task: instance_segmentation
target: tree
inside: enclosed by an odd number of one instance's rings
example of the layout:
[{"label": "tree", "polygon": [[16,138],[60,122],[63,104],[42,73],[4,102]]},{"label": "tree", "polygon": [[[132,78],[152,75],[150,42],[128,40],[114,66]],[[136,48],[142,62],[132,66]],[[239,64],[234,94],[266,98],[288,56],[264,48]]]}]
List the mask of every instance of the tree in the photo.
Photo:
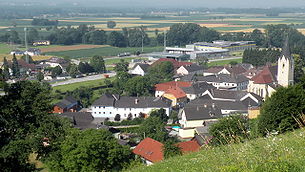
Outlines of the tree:
[{"label": "tree", "polygon": [[161,82],[166,82],[172,80],[172,78],[174,74],[174,68],[172,63],[170,62],[161,62],[160,64],[156,65],[150,67],[149,70],[147,77],[151,78],[150,79],[150,82],[154,85]]},{"label": "tree", "polygon": [[107,23],[107,27],[112,29],[113,28],[117,27],[116,26],[116,22],[114,21],[108,21]]},{"label": "tree", "polygon": [[12,64],[12,68],[13,76],[17,78],[21,77],[20,76],[20,70],[19,66],[18,61],[15,54],[13,54]]},{"label": "tree", "polygon": [[158,117],[149,117],[141,124],[138,130],[138,132],[142,139],[149,137],[156,140],[161,142],[165,142],[169,137],[167,131],[166,131],[164,122]]},{"label": "tree", "polygon": [[9,33],[9,38],[8,42],[11,42],[16,44],[21,43],[21,42],[18,32],[14,30],[11,30]]},{"label": "tree", "polygon": [[248,130],[248,121],[245,116],[239,115],[231,115],[233,116],[226,117],[221,119],[216,123],[212,125],[209,129],[209,134],[213,137],[211,141],[211,144],[219,145],[224,144],[239,143],[243,141],[248,138],[247,132]]},{"label": "tree", "polygon": [[90,73],[94,71],[93,67],[87,62],[80,62],[78,68],[79,72],[83,73],[84,74]]},{"label": "tree", "polygon": [[275,131],[281,133],[295,129],[299,127],[297,121],[301,115],[305,113],[305,90],[302,86],[302,84],[298,84],[287,88],[284,87],[278,88],[276,92],[272,94],[270,98],[267,98],[265,102],[263,103],[260,116],[258,118],[258,130],[263,136],[269,133]]},{"label": "tree", "polygon": [[174,124],[179,121],[178,114],[178,112],[173,110],[172,110],[170,114],[169,119],[172,119],[173,120],[173,124]]},{"label": "tree", "polygon": [[6,57],[4,57],[3,62],[3,74],[4,80],[8,80],[10,78],[9,65],[7,60]]},{"label": "tree", "polygon": [[128,64],[129,66],[128,62],[126,62],[122,59],[120,59],[120,62],[115,64],[115,68],[114,69],[117,73],[122,72],[128,72]]},{"label": "tree", "polygon": [[33,58],[31,56],[27,55],[22,55],[21,58],[22,59],[26,62],[26,58],[28,58],[30,64],[33,64],[34,62]]},{"label": "tree", "polygon": [[119,47],[126,47],[127,45],[126,39],[125,38],[123,34],[119,32],[113,31],[108,35],[108,39],[107,40],[109,45]]},{"label": "tree", "polygon": [[166,110],[162,108],[158,110],[152,110],[154,111],[150,112],[150,116],[153,117],[159,117],[164,123],[168,123],[167,122],[169,118],[166,113]]},{"label": "tree", "polygon": [[105,31],[101,30],[94,30],[96,31],[92,31],[86,34],[89,34],[88,43],[99,45],[101,45],[105,44],[107,40],[107,36]]},{"label": "tree", "polygon": [[60,66],[57,66],[51,69],[52,76],[53,78],[59,76],[61,73],[62,75],[62,70]]},{"label": "tree", "polygon": [[305,63],[303,59],[302,59],[300,55],[296,54],[298,55],[294,55],[294,62],[295,66],[294,71],[294,78],[295,82],[299,82],[301,78],[305,73],[304,69],[303,68],[305,67]]},{"label": "tree", "polygon": [[254,30],[253,30],[250,36],[250,40],[251,40],[255,41],[258,46],[264,46],[266,43],[266,39],[264,35],[261,31],[262,30],[256,29]]},{"label": "tree", "polygon": [[101,56],[99,56],[96,55],[92,57],[90,61],[90,65],[93,67],[94,71],[100,73],[104,73],[106,72],[106,68],[104,60]]},{"label": "tree", "polygon": [[36,77],[38,81],[42,81],[44,78],[44,74],[43,73],[39,71],[36,76]]},{"label": "tree", "polygon": [[76,78],[76,75],[80,72],[78,70],[78,66],[74,64],[69,64],[68,68],[67,66],[67,71],[69,75],[73,78]]},{"label": "tree", "polygon": [[131,75],[129,73],[125,72],[121,72],[117,73],[115,81],[113,83],[114,87],[118,92],[122,93],[123,89],[124,91],[126,87],[126,85],[128,81],[131,77]]},{"label": "tree", "polygon": [[165,143],[163,147],[163,154],[165,159],[167,159],[175,156],[182,155],[181,148],[177,146],[174,142],[170,141],[169,141],[165,142]]},{"label": "tree", "polygon": [[126,146],[122,146],[118,144],[116,139],[112,136],[110,132],[102,129],[99,130],[93,129],[82,131],[76,129],[71,131],[71,132],[61,144],[58,152],[54,153],[53,158],[46,162],[48,168],[49,168],[53,171],[83,171],[81,172],[89,171],[109,171],[113,170],[118,171],[122,169],[124,165],[130,162],[133,158],[130,149]]},{"label": "tree", "polygon": [[34,41],[39,39],[39,35],[38,31],[34,28],[30,28],[29,32],[28,33],[27,40],[28,42],[26,43],[32,44]]},{"label": "tree", "polygon": [[87,87],[82,87],[78,88],[72,91],[73,92],[68,92],[68,95],[70,95],[77,99],[78,100],[80,100],[80,102],[84,107],[88,107],[92,102],[92,100],[93,92],[91,88]]},{"label": "tree", "polygon": [[138,96],[149,95],[149,93],[152,89],[152,85],[150,83],[149,79],[146,77],[141,76],[137,76],[128,80],[124,88],[124,92],[125,91],[131,96]]},{"label": "tree", "polygon": [[144,45],[148,45],[150,42],[150,40],[148,36],[145,32],[143,27],[139,28],[128,29],[128,45],[131,47],[141,47],[142,45],[142,40],[143,38],[143,43]]},{"label": "tree", "polygon": [[33,81],[22,81],[10,85],[5,89],[6,95],[0,97],[0,112],[1,116],[0,121],[0,165],[2,171],[29,171],[33,170],[33,165],[29,164],[28,160],[29,154],[36,150],[33,144],[33,139],[35,139],[36,134],[34,134],[41,125],[41,121],[43,121],[52,109],[50,94],[50,86],[46,84]]},{"label": "tree", "polygon": [[121,116],[118,114],[116,114],[114,120],[116,121],[120,121],[121,120]]}]

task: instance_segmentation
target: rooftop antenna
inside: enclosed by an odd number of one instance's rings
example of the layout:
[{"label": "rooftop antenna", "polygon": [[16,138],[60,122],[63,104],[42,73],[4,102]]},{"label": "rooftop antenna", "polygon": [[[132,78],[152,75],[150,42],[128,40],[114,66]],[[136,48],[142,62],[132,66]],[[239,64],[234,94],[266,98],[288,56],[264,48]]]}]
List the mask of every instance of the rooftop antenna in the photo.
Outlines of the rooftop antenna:
[{"label": "rooftop antenna", "polygon": [[[27,29],[25,26],[24,30],[25,34],[25,43],[26,51],[28,50],[28,46],[27,37]],[[29,59],[28,54],[27,52],[25,53],[26,57],[26,61],[25,59],[26,63],[29,63]]]}]

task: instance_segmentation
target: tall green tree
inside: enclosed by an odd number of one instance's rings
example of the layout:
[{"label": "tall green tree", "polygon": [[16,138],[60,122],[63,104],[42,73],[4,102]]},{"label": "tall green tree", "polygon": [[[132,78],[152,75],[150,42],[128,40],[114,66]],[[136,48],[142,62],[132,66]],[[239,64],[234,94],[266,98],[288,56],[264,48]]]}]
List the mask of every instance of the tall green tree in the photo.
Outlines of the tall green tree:
[{"label": "tall green tree", "polygon": [[83,131],[77,130],[73,130],[60,145],[60,149],[53,157],[53,158],[46,162],[48,168],[54,171],[79,171],[83,172],[88,171],[117,171],[122,169],[124,165],[130,162],[133,158],[130,150],[127,146],[123,146],[119,145],[116,139],[112,136],[110,132],[102,129],[100,130],[91,129]]},{"label": "tall green tree", "polygon": [[38,81],[42,81],[44,78],[44,74],[40,71],[39,71],[36,76],[36,77]]},{"label": "tall green tree", "polygon": [[128,67],[129,63],[124,61],[123,59],[120,59],[120,62],[115,64],[115,68],[114,69],[117,73],[122,72],[128,72]]},{"label": "tall green tree", "polygon": [[277,132],[282,133],[298,128],[299,126],[297,122],[301,115],[305,113],[305,90],[300,83],[296,85],[286,88],[284,87],[278,88],[276,92],[272,94],[270,98],[267,98],[265,102],[263,103],[260,116],[258,118],[258,131],[263,135],[273,132]]},{"label": "tall green tree", "polygon": [[53,78],[58,76],[62,74],[62,70],[60,66],[57,66],[51,69],[52,76]]},{"label": "tall green tree", "polygon": [[20,76],[20,68],[18,62],[18,61],[15,54],[13,55],[12,64],[12,68],[13,76],[19,78]]},{"label": "tall green tree", "polygon": [[98,56],[96,55],[92,57],[90,61],[90,65],[93,67],[94,71],[100,73],[104,73],[106,72],[106,68],[104,59],[100,56]]},{"label": "tall green tree", "polygon": [[137,76],[128,80],[124,88],[124,92],[125,91],[131,96],[138,96],[149,95],[150,91],[152,91],[152,86],[149,79],[146,77],[141,76]]},{"label": "tall green tree", "polygon": [[142,139],[149,137],[153,139],[161,142],[165,142],[169,137],[167,131],[166,131],[164,122],[161,119],[161,118],[154,116],[155,117],[150,117],[145,120],[140,126],[138,130],[138,132]]},{"label": "tall green tree", "polygon": [[119,47],[126,47],[127,45],[126,39],[125,38],[123,34],[119,32],[113,31],[111,32],[110,32],[107,39],[107,43],[112,46]]},{"label": "tall green tree", "polygon": [[163,82],[171,81],[174,74],[174,68],[172,63],[170,62],[161,62],[160,64],[156,65],[150,67],[149,70],[147,77],[151,78],[150,79],[150,81],[153,85],[158,83]]},{"label": "tall green tree", "polygon": [[28,32],[27,39],[28,42],[26,43],[32,44],[34,41],[39,39],[39,32],[34,28],[30,28]]},{"label": "tall green tree", "polygon": [[9,65],[7,60],[6,57],[4,57],[3,62],[3,74],[4,80],[8,80],[10,77]]},{"label": "tall green tree", "polygon": [[175,156],[182,155],[181,148],[176,145],[175,142],[169,141],[168,141],[164,143],[163,150],[163,154],[165,159],[167,159]]},{"label": "tall green tree", "polygon": [[169,118],[166,113],[166,110],[162,108],[161,109],[152,111],[151,113],[150,111],[150,116],[153,117],[159,117],[164,123],[168,123],[167,122]]}]

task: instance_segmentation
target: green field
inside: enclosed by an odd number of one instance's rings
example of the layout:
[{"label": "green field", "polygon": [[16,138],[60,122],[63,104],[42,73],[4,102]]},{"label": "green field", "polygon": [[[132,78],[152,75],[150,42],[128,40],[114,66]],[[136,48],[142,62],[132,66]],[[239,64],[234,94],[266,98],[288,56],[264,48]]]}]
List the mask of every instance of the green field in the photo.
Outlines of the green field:
[{"label": "green field", "polygon": [[216,66],[223,66],[229,64],[231,63],[229,62],[234,62],[241,63],[242,61],[242,59],[235,59],[233,60],[225,60],[213,62],[209,62],[208,65],[209,67]]},{"label": "green field", "polygon": [[[137,51],[141,51],[141,47],[130,47],[126,48],[110,47],[103,47],[99,48],[86,49],[78,50],[65,51],[57,52],[52,52],[46,53],[46,55],[63,56],[68,56],[72,58],[82,58],[91,57],[95,55],[106,56],[116,56],[121,53],[128,52],[129,52],[132,54]],[[144,53],[148,53],[152,52],[161,51],[163,50],[163,47],[144,47]]]},{"label": "green field", "polygon": [[160,163],[157,163],[151,166],[144,166],[137,168],[129,169],[132,171],[143,172],[141,171],[150,172],[160,171],[169,172],[177,172],[179,171],[190,172],[245,172],[305,172],[305,129],[302,129],[283,135],[267,138],[261,138],[243,143],[216,147],[203,147],[200,152],[172,158]]},{"label": "green field", "polygon": [[[72,91],[78,88],[83,87],[88,87],[93,88],[101,86],[104,86],[105,85],[104,80],[106,79],[98,79],[100,80],[96,80],[81,82],[70,84],[64,85],[53,87],[54,92],[55,91],[58,90],[62,92],[71,91]],[[111,77],[110,80],[113,80]]]}]

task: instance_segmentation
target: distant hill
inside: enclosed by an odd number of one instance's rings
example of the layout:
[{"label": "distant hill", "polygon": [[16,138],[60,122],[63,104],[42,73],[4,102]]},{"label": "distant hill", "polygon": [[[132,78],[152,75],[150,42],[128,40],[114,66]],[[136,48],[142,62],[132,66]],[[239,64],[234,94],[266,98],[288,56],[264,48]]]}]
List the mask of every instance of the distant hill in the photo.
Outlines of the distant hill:
[{"label": "distant hill", "polygon": [[262,138],[244,143],[211,148],[203,149],[200,152],[178,157],[173,158],[157,164],[147,167],[143,167],[132,169],[132,171],[144,172],[157,171],[163,171],[172,172],[185,171],[189,172],[198,171],[226,171],[255,171],[259,172],[263,171],[265,172],[278,171],[300,172],[305,171],[305,129],[301,129],[296,131],[275,137],[266,138]]}]

